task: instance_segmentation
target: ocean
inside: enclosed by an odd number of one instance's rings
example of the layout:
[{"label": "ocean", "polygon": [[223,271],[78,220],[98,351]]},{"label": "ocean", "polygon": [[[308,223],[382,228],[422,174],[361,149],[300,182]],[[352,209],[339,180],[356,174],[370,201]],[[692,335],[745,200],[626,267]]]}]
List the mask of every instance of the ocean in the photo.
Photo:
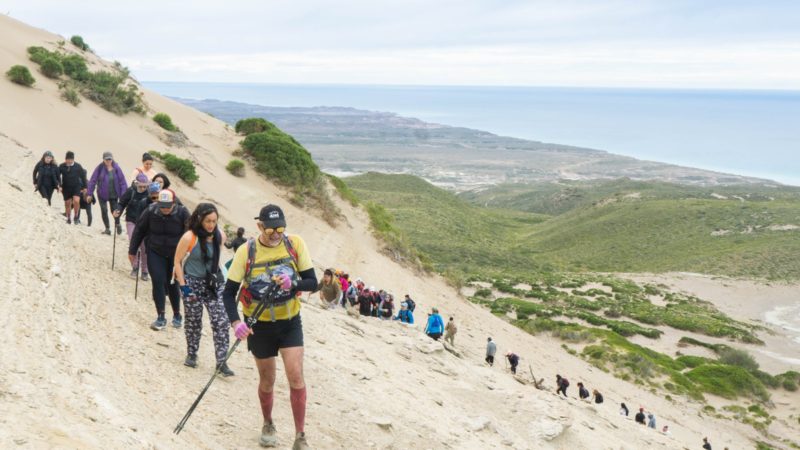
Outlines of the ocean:
[{"label": "ocean", "polygon": [[603,150],[637,158],[770,179],[787,184],[800,185],[800,91],[758,91],[583,88],[453,86],[308,85],[158,82],[142,82],[144,86],[163,95],[196,99],[216,99],[271,106],[342,106],[377,111],[386,111],[431,122],[477,129],[507,136]]}]

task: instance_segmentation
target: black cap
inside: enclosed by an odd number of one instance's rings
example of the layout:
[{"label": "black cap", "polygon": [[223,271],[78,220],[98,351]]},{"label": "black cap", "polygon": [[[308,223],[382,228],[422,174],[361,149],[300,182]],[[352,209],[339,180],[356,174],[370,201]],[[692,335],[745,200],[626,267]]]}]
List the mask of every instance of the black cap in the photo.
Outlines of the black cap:
[{"label": "black cap", "polygon": [[66,154],[65,159],[74,159],[74,152],[72,151],[67,151]]},{"label": "black cap", "polygon": [[265,228],[271,228],[286,227],[286,223],[285,216],[281,208],[276,205],[270,204],[261,209],[258,217],[254,217],[261,222]]}]

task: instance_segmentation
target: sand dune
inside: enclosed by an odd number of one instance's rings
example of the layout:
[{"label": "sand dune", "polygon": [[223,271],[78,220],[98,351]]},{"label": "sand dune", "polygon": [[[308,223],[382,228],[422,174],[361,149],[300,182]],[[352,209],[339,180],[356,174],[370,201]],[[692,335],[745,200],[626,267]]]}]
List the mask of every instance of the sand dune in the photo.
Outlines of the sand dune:
[{"label": "sand dune", "polygon": [[[305,304],[303,314],[306,337],[306,381],[309,387],[307,430],[314,448],[526,448],[593,449],[696,448],[706,434],[717,447],[738,448],[758,436],[751,428],[701,415],[701,404],[681,399],[667,400],[643,388],[619,380],[563,352],[558,341],[528,335],[466,301],[437,277],[423,277],[397,264],[380,252],[381,245],[371,236],[364,213],[339,202],[349,220],[332,229],[313,212],[290,206],[285,191],[249,172],[243,181],[223,170],[239,139],[226,125],[210,117],[145,90],[145,99],[152,112],[167,112],[188,137],[192,145],[168,150],[198,162],[200,181],[191,189],[176,181],[175,191],[190,206],[204,199],[219,204],[223,220],[252,229],[254,213],[267,201],[284,205],[291,231],[305,237],[317,268],[335,265],[398,294],[409,292],[418,300],[418,321],[432,305],[458,320],[457,356],[423,336],[419,327],[353,318]],[[148,326],[154,315],[148,283],[141,284],[138,301],[133,298],[133,281],[127,277],[123,237],[117,241],[116,271],[110,271],[112,239],[91,228],[64,225],[58,207],[49,207],[32,189],[29,173],[44,149],[52,149],[60,162],[66,150],[74,150],[87,169],[95,167],[103,151],[111,150],[128,174],[146,149],[166,150],[161,130],[147,116],[116,116],[85,100],[77,108],[59,99],[55,83],[38,74],[36,89],[28,89],[0,80],[0,199],[5,207],[0,209],[0,251],[5,257],[0,279],[0,334],[4,343],[0,348],[0,446],[8,448],[256,448],[261,419],[255,393],[257,376],[250,356],[240,350],[229,363],[236,377],[217,380],[180,437],[170,432],[211,373],[211,339],[207,331],[202,343],[199,369],[184,368],[185,342],[182,330],[150,331]],[[486,337],[492,335],[502,351],[512,350],[522,355],[523,373],[530,368],[551,385],[556,372],[568,376],[574,385],[581,379],[604,392],[607,403],[597,406],[560,398],[514,380],[500,363],[489,369],[482,362]],[[0,68],[26,62],[26,46],[51,45],[61,38],[0,15]],[[674,431],[670,438],[617,416],[620,400],[634,408],[644,404]],[[286,382],[279,368],[275,415],[282,443],[290,442],[292,429]],[[96,68],[108,64],[92,56]]]}]

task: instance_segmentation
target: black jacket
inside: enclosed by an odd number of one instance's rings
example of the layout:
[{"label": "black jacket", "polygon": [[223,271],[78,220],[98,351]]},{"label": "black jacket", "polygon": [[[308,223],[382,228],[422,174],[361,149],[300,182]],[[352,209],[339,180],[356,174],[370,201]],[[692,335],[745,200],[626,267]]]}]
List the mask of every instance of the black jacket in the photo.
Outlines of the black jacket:
[{"label": "black jacket", "polygon": [[87,188],[88,184],[86,177],[86,172],[79,163],[75,163],[70,167],[65,163],[61,163],[59,167],[59,171],[61,186],[68,188],[77,188],[82,189]]},{"label": "black jacket", "polygon": [[140,216],[148,207],[151,203],[147,191],[139,192],[135,187],[131,186],[126,191],[119,199],[117,210],[121,211],[126,210],[125,220],[128,222],[136,222]]},{"label": "black jacket", "polygon": [[45,187],[50,187],[54,188],[60,186],[59,176],[60,174],[59,167],[55,164],[46,164],[40,160],[36,165],[33,171],[33,182],[38,188]]},{"label": "black jacket", "polygon": [[162,215],[157,203],[153,203],[139,216],[129,247],[129,255],[134,255],[144,239],[148,249],[163,257],[173,257],[178,243],[185,231],[185,226],[190,214],[186,207],[176,204],[172,213],[168,215]]}]

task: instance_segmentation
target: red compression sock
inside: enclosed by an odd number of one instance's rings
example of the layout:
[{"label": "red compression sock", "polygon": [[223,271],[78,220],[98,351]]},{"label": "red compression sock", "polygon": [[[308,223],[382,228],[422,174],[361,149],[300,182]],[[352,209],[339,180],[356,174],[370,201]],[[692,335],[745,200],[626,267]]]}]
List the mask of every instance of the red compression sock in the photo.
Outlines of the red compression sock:
[{"label": "red compression sock", "polygon": [[304,426],[306,403],[306,387],[299,389],[290,388],[290,396],[291,406],[294,418],[296,433],[304,432]]},{"label": "red compression sock", "polygon": [[272,416],[271,416],[273,405],[274,392],[266,393],[259,389],[258,394],[262,411],[262,413],[265,422],[272,422]]}]

